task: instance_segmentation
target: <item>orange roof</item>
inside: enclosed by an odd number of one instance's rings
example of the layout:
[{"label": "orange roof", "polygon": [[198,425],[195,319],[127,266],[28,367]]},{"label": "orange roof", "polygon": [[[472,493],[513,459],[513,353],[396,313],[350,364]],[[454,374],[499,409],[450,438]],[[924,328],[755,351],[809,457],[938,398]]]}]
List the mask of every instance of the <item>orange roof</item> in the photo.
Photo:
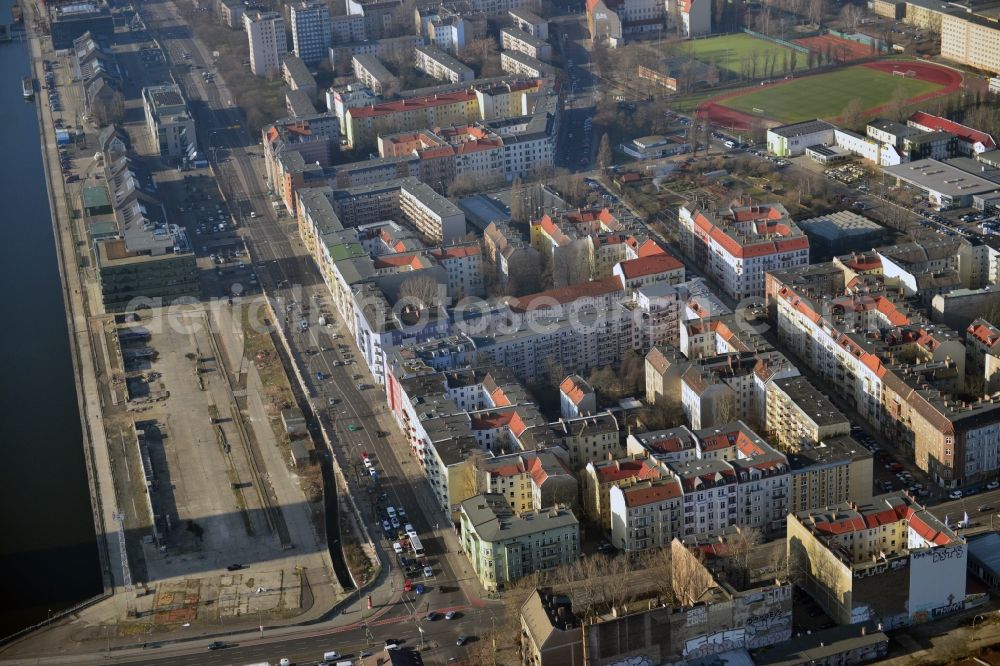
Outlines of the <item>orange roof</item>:
[{"label": "orange roof", "polygon": [[491,399],[494,405],[498,407],[506,406],[510,406],[512,403],[506,395],[502,388],[496,388],[491,394]]},{"label": "orange roof", "polygon": [[598,280],[552,289],[521,297],[509,299],[508,303],[512,310],[520,312],[535,310],[546,309],[556,304],[567,304],[586,297],[599,297],[623,291],[623,286],[619,277],[615,276],[610,276]]},{"label": "orange roof", "polygon": [[570,376],[564,379],[560,385],[560,390],[577,406],[584,398],[587,394],[583,388]]},{"label": "orange roof", "polygon": [[375,260],[373,264],[376,269],[392,267],[404,267],[409,266],[413,268],[420,268],[423,264],[419,255],[381,255]]},{"label": "orange roof", "polygon": [[[800,250],[807,250],[809,246],[808,238],[804,235],[789,236],[791,228],[784,224],[770,224],[765,225],[766,233],[785,237],[777,239],[767,237],[752,241],[742,243],[710,220],[700,211],[696,211],[693,218],[696,226],[702,233],[702,237],[713,240],[729,254],[738,258],[749,258]],[[749,208],[735,209],[734,214],[737,221],[749,221],[761,219],[762,213],[765,220],[782,215],[776,208],[755,206]]]},{"label": "orange roof", "polygon": [[967,329],[968,334],[981,342],[991,348],[1000,342],[1000,334],[998,334],[996,327],[983,323],[978,324],[974,322]]},{"label": "orange roof", "polygon": [[663,253],[625,261],[619,264],[626,280],[678,270],[683,270],[684,266],[680,261],[671,255]]},{"label": "orange roof", "polygon": [[468,245],[460,245],[438,248],[431,251],[432,255],[439,260],[456,259],[467,257],[480,255],[481,251],[478,244],[470,244]]},{"label": "orange roof", "polygon": [[661,472],[659,467],[641,459],[637,460],[629,460],[616,460],[607,465],[595,466],[595,473],[600,483],[611,483],[626,479],[649,480],[661,478]]},{"label": "orange roof", "polygon": [[627,507],[641,506],[675,498],[682,497],[681,485],[675,478],[665,481],[643,486],[635,486],[623,490]]}]

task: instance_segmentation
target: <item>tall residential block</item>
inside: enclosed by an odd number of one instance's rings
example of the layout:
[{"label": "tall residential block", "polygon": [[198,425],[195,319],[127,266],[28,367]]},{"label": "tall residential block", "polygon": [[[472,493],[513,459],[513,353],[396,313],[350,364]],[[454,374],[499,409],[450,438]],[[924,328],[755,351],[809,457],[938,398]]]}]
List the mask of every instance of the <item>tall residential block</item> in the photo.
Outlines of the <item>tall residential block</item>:
[{"label": "tall residential block", "polygon": [[267,12],[256,11],[244,14],[244,26],[248,36],[251,71],[257,76],[266,77],[277,73],[280,69],[283,56],[288,52],[284,21],[280,14],[273,12]]},{"label": "tall residential block", "polygon": [[312,65],[320,62],[328,57],[328,50],[332,42],[332,28],[330,10],[324,2],[315,0],[306,0],[290,5],[290,17],[294,52],[306,65]]}]

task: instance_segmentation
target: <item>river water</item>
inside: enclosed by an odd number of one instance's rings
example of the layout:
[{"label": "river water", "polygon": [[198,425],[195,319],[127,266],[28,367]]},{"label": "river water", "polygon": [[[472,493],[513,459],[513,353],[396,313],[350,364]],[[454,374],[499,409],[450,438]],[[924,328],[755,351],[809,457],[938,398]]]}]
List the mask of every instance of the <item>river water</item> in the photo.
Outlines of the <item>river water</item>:
[{"label": "river water", "polygon": [[30,72],[26,42],[0,42],[0,117],[5,135],[4,150],[0,155],[0,291],[4,310],[0,336],[0,579],[0,637],[46,618],[49,613],[74,604],[102,591],[66,321],[41,157],[36,109],[21,98],[21,78]]}]

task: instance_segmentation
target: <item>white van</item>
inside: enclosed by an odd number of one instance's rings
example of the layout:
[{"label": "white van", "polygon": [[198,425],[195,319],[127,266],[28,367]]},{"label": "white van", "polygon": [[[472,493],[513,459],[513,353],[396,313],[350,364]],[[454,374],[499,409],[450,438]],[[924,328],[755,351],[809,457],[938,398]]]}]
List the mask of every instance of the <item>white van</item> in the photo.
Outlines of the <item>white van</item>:
[{"label": "white van", "polygon": [[332,661],[338,659],[339,655],[338,652],[332,650],[330,651],[325,651],[323,655],[323,661]]}]

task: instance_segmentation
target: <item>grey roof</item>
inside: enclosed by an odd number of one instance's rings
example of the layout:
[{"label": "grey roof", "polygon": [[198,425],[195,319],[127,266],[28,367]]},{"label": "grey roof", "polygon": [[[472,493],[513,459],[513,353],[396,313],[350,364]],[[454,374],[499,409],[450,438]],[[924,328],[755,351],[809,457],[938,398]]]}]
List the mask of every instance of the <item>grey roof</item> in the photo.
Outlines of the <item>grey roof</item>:
[{"label": "grey roof", "polygon": [[969,196],[994,191],[1000,188],[1000,184],[972,174],[948,163],[933,159],[922,159],[916,161],[885,167],[883,172],[927,190],[936,192],[952,197]]},{"label": "grey roof", "polygon": [[889,133],[896,136],[907,136],[919,133],[920,130],[893,120],[880,118],[868,122],[867,127],[873,127],[883,132]]},{"label": "grey roof", "polygon": [[548,23],[548,20],[542,18],[536,14],[524,8],[516,8],[510,10],[509,13],[511,16],[533,25]]},{"label": "grey roof", "polygon": [[292,90],[290,89],[285,92],[288,106],[294,117],[310,115],[316,113],[316,108],[310,95],[304,89],[298,89]]},{"label": "grey roof", "polygon": [[315,79],[299,56],[290,53],[284,57],[283,64],[288,71],[291,78],[295,83],[297,87],[315,87],[316,84]]},{"label": "grey roof", "polygon": [[312,188],[304,188],[297,190],[300,206],[304,214],[308,214],[321,233],[340,231],[344,228],[334,210],[330,200],[331,188],[327,186]]},{"label": "grey roof", "polygon": [[454,73],[462,79],[467,79],[472,77],[473,71],[472,69],[448,53],[434,46],[426,45],[416,46],[414,50],[423,54],[436,62],[443,67]]},{"label": "grey roof", "polygon": [[386,85],[398,79],[382,64],[382,63],[375,55],[367,54],[359,54],[352,57],[352,64],[366,71],[372,77],[381,84]]},{"label": "grey roof", "polygon": [[508,58],[517,62],[524,66],[529,67],[545,75],[552,71],[552,66],[544,62],[539,59],[517,50],[504,50],[501,54],[501,59]]},{"label": "grey roof", "polygon": [[884,645],[887,650],[889,639],[887,635],[877,630],[877,626],[873,621],[863,625],[865,629],[864,634],[858,625],[841,626],[792,638],[774,645],[754,652],[754,662],[760,666],[789,666],[816,663],[836,663],[833,658],[837,655],[862,648]]},{"label": "grey roof", "polygon": [[968,543],[968,556],[975,559],[982,567],[986,569],[994,576],[1000,576],[1000,534],[996,533],[990,533],[970,540]]},{"label": "grey roof", "polygon": [[546,41],[516,27],[504,27],[501,32],[510,34],[511,36],[523,41],[536,49],[543,49],[550,45]]},{"label": "grey roof", "polygon": [[834,406],[830,400],[817,389],[803,375],[772,380],[774,385],[783,391],[796,406],[819,427],[848,422],[847,418]]},{"label": "grey roof", "polygon": [[883,232],[883,227],[863,216],[850,211],[839,211],[830,214],[798,221],[798,226],[807,234],[817,236],[829,241],[837,241],[846,236],[861,236]]},{"label": "grey roof", "polygon": [[778,127],[768,130],[771,133],[787,138],[806,135],[828,130],[835,130],[835,126],[825,121],[814,119]]},{"label": "grey roof", "polygon": [[461,503],[461,509],[480,539],[489,542],[500,542],[529,536],[543,531],[578,526],[578,521],[570,509],[551,509],[536,511],[515,515],[504,495],[497,493],[488,493],[475,496]]},{"label": "grey roof", "polygon": [[850,436],[841,436],[829,438],[818,444],[806,447],[802,446],[798,451],[786,454],[793,474],[818,468],[846,464],[852,461],[870,459],[873,455],[859,443]]}]

